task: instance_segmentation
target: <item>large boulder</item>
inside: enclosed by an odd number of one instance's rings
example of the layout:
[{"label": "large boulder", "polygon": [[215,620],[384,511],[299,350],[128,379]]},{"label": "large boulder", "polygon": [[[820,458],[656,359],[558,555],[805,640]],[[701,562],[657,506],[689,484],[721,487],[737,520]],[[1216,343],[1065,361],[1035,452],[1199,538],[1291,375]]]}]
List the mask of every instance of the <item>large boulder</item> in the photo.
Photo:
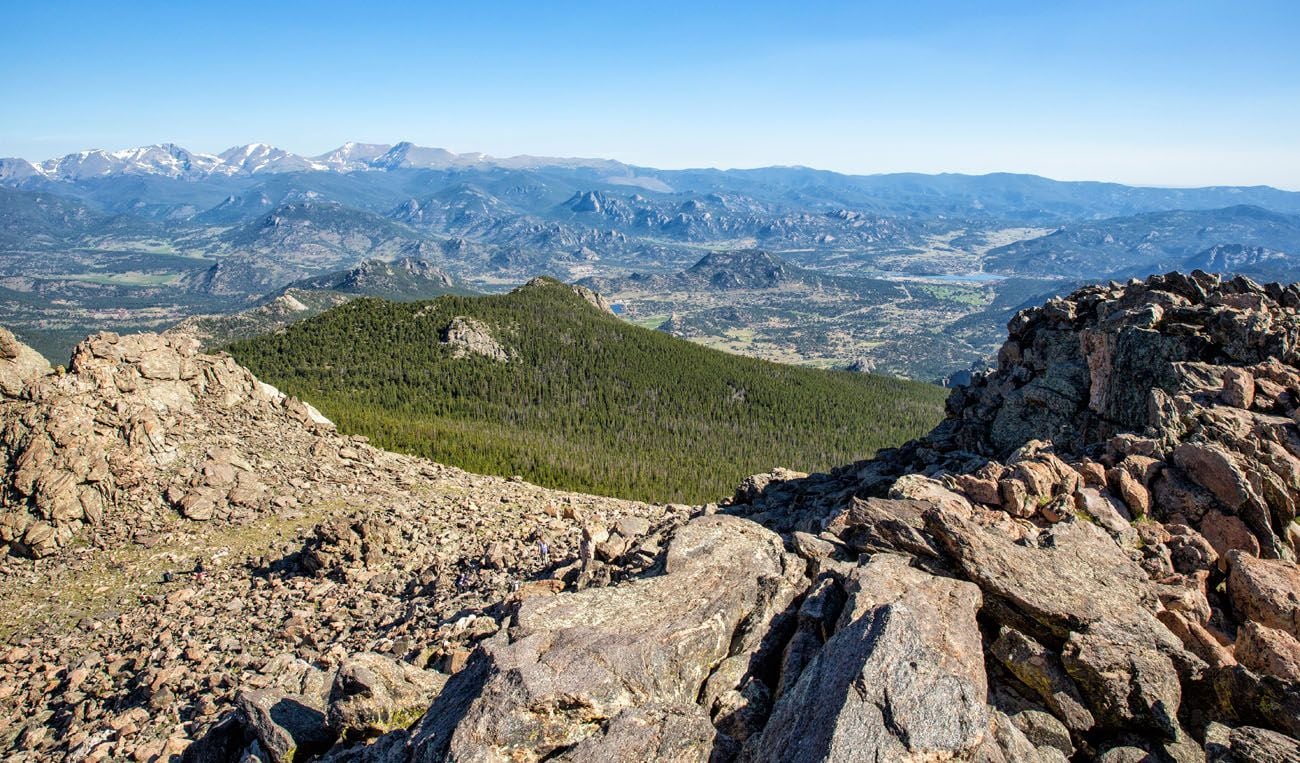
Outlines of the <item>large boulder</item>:
[{"label": "large boulder", "polygon": [[269,758],[268,763],[292,763],[296,757],[323,751],[335,738],[327,726],[325,715],[321,708],[315,706],[311,698],[270,689],[241,691],[236,698],[236,703],[243,725],[254,737]]},{"label": "large boulder", "polygon": [[422,670],[411,665],[376,653],[360,653],[350,657],[339,666],[330,691],[327,718],[332,729],[345,736],[378,734],[409,726],[419,719],[447,680],[445,675],[432,671]]},{"label": "large boulder", "polygon": [[1229,567],[1228,592],[1234,608],[1240,616],[1262,625],[1289,633],[1293,637],[1300,638],[1300,567],[1288,561],[1256,559],[1237,550],[1227,553]]},{"label": "large boulder", "polygon": [[1181,701],[1181,688],[1178,670],[1168,654],[1150,641],[1148,635],[1108,621],[1100,621],[1069,637],[1062,655],[1063,665],[1078,686],[1100,724],[1123,729],[1138,730],[1167,741],[1174,741],[1180,733],[1177,716]]},{"label": "large boulder", "polygon": [[826,531],[836,535],[851,548],[860,551],[893,550],[925,556],[939,556],[939,550],[933,540],[924,531],[923,513],[934,505],[924,501],[907,499],[853,498],[848,506],[831,517],[826,526]]},{"label": "large boulder", "polygon": [[932,510],[925,515],[927,529],[936,537],[965,577],[978,585],[992,605],[991,614],[1005,625],[1042,631],[1062,639],[1096,622],[1132,622],[1168,645],[1177,641],[1153,616],[1160,602],[1144,571],[1100,528],[1086,521],[1063,522],[1024,537],[1015,537],[1001,528],[986,525],[955,512]]},{"label": "large boulder", "polygon": [[[434,761],[449,755],[461,763],[503,759],[534,761],[616,729],[631,734],[627,727],[609,725],[622,712],[651,705],[693,705],[711,674],[728,656],[756,649],[772,620],[804,585],[801,562],[784,552],[780,537],[756,524],[732,516],[716,515],[695,519],[678,531],[668,549],[664,574],[616,586],[524,600],[509,632],[509,643],[491,643],[476,657],[476,664],[451,681],[415,732],[416,760]],[[661,732],[643,727],[654,720],[680,722],[679,713],[647,713],[636,716],[638,738],[658,738]]]},{"label": "large boulder", "polygon": [[987,687],[976,615],[980,601],[979,589],[969,583],[934,576],[909,566],[906,556],[880,554],[854,572],[849,582],[853,592],[841,617],[841,627],[777,703],[765,729],[746,749],[748,759],[793,761],[936,760],[966,757],[982,746],[991,722],[985,702]]},{"label": "large boulder", "polygon": [[49,362],[40,354],[20,341],[8,330],[0,327],[0,397],[19,397],[30,383],[52,372]]}]

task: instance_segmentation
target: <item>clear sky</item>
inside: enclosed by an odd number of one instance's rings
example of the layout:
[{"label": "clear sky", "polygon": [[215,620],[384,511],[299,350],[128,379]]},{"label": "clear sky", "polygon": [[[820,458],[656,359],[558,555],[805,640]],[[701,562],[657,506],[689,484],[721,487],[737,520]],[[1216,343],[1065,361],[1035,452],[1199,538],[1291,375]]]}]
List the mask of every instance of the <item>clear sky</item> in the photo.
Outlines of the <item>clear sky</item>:
[{"label": "clear sky", "polygon": [[57,0],[0,0],[4,29],[0,71],[0,153],[38,160],[86,148],[117,148],[168,141],[208,153],[256,140],[306,154],[318,154],[348,140],[395,142],[403,139],[456,151],[606,157],[655,167],[804,165],[847,172],[1030,172],[1063,179],[1097,179],[1156,185],[1265,184],[1300,190],[1300,1],[1273,1],[909,2],[671,2],[585,1],[364,3],[198,2],[61,2]]}]

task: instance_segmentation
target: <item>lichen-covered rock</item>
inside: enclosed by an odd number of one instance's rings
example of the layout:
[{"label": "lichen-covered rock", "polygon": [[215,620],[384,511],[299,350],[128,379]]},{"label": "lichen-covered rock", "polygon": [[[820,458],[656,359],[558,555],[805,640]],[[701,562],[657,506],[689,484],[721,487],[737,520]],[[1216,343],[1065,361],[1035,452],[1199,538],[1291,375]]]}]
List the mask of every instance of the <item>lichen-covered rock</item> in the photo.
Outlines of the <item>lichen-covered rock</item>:
[{"label": "lichen-covered rock", "polygon": [[750,760],[820,761],[961,759],[979,748],[989,731],[989,715],[984,700],[987,690],[975,613],[979,605],[979,591],[968,583],[935,577],[909,566],[905,557],[879,554],[852,575],[853,592],[841,617],[841,627],[778,702],[763,733],[745,752]]},{"label": "lichen-covered rock", "polygon": [[379,734],[411,725],[420,717],[448,679],[438,672],[418,669],[411,665],[374,653],[359,653],[348,658],[338,668],[329,695],[327,718],[330,727],[340,735],[350,736]]},{"label": "lichen-covered rock", "polygon": [[1067,758],[1075,753],[1075,748],[1068,728],[1052,714],[1027,708],[1010,717],[1010,721],[1025,735],[1026,739],[1038,748],[1049,747],[1059,752],[1063,757]]},{"label": "lichen-covered rock", "polygon": [[1003,628],[997,640],[990,646],[990,651],[1014,675],[1029,688],[1036,692],[1043,701],[1068,729],[1078,732],[1088,731],[1096,724],[1072,678],[1067,674],[1060,661],[1060,655],[1052,653],[1039,643],[1011,628]]},{"label": "lichen-covered rock", "polygon": [[1210,759],[1211,763],[1289,763],[1300,759],[1300,740],[1266,729],[1247,726],[1230,729],[1226,745],[1212,743],[1206,747],[1211,752]]}]

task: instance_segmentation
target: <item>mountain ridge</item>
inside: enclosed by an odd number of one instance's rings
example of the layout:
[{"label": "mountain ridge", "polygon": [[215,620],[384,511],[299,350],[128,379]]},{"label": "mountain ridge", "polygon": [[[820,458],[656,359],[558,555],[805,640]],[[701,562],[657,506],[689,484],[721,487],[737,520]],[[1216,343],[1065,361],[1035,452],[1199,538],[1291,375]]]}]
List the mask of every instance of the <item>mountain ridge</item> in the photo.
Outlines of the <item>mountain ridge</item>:
[{"label": "mountain ridge", "polygon": [[20,180],[37,177],[53,180],[81,180],[114,175],[149,175],[196,180],[214,176],[248,175],[305,171],[332,171],[341,172],[402,169],[440,169],[477,166],[498,166],[518,169],[543,166],[586,167],[625,170],[630,166],[613,160],[530,156],[494,157],[475,152],[459,154],[440,148],[418,146],[406,140],[393,144],[370,144],[348,141],[339,147],[316,156],[299,155],[264,143],[253,143],[235,146],[216,154],[192,152],[171,142],[118,150],[89,149],[35,162],[17,157],[0,158],[0,180]]},{"label": "mountain ridge", "polygon": [[[233,147],[217,154],[197,153],[171,143],[116,150],[91,149],[35,162],[19,157],[0,158],[0,182],[16,183],[35,178],[50,180],[82,180],[119,174],[148,175],[196,180],[217,176],[246,176],[300,171],[331,172],[407,169],[440,169],[487,167],[507,169],[582,168],[608,171],[615,184],[632,185],[643,179],[646,191],[671,192],[676,178],[688,185],[722,176],[750,179],[783,176],[799,179],[794,187],[827,183],[857,182],[875,186],[878,193],[890,188],[896,192],[919,183],[966,195],[979,183],[994,185],[999,181],[1017,195],[1053,187],[1061,189],[1061,201],[1067,204],[1071,193],[1088,191],[1110,195],[1116,203],[1133,196],[1150,195],[1167,198],[1162,207],[1217,205],[1211,202],[1193,202],[1197,196],[1221,198],[1217,206],[1228,206],[1232,195],[1274,198],[1274,203],[1300,193],[1265,185],[1177,187],[1125,184],[1101,180],[1063,181],[1027,173],[993,172],[980,174],[895,172],[871,174],[849,173],[791,165],[725,169],[713,168],[657,169],[609,159],[531,156],[495,157],[476,152],[456,153],[440,148],[419,146],[406,140],[393,144],[368,144],[349,141],[335,149],[309,157],[257,142]],[[1300,202],[1292,202],[1288,206],[1300,212]]]},{"label": "mountain ridge", "polygon": [[1257,206],[1241,204],[1219,209],[1201,210],[1175,210],[1066,225],[1043,237],[1021,241],[991,250],[986,265],[992,270],[1014,273],[1049,274],[1065,278],[1079,278],[1098,272],[1126,275],[1184,267],[1197,270],[1196,256],[1216,246],[1240,245],[1244,237],[1257,247],[1300,254],[1300,216],[1282,213]]}]

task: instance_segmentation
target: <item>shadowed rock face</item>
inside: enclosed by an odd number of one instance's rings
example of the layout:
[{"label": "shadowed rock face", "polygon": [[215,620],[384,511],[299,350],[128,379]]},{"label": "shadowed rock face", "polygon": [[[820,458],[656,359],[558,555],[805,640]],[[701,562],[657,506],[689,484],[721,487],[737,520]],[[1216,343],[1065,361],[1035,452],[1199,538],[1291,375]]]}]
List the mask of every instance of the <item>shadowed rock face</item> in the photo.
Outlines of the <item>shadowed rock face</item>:
[{"label": "shadowed rock face", "polygon": [[[1128,284],[1091,287],[1016,316],[997,370],[952,393],[948,419],[926,438],[827,474],[772,473],[747,479],[728,506],[582,527],[573,560],[521,576],[508,597],[469,616],[446,608],[421,611],[417,591],[439,579],[417,564],[388,567],[390,575],[428,581],[394,594],[422,616],[454,619],[462,647],[442,662],[396,666],[380,655],[330,654],[328,677],[272,682],[276,692],[248,695],[236,721],[209,721],[192,761],[284,756],[290,739],[337,739],[323,761],[829,761],[1292,760],[1300,746],[1300,654],[1296,514],[1300,491],[1300,289],[1176,274]],[[304,571],[362,585],[357,566],[404,553],[404,525],[324,521],[304,557]],[[190,361],[165,354],[129,364],[153,388],[186,390]],[[194,466],[192,488],[240,487],[238,454],[212,452]],[[481,571],[506,567],[503,546],[493,543],[474,562]],[[280,705],[307,710],[292,716],[259,711]],[[610,543],[614,533],[641,538],[634,547]],[[420,676],[424,666],[445,668],[450,678]],[[39,497],[45,479],[15,487]],[[204,513],[205,505],[181,500],[178,511]],[[20,510],[31,513],[49,510],[23,497]],[[74,373],[91,379],[93,364]]]}]

